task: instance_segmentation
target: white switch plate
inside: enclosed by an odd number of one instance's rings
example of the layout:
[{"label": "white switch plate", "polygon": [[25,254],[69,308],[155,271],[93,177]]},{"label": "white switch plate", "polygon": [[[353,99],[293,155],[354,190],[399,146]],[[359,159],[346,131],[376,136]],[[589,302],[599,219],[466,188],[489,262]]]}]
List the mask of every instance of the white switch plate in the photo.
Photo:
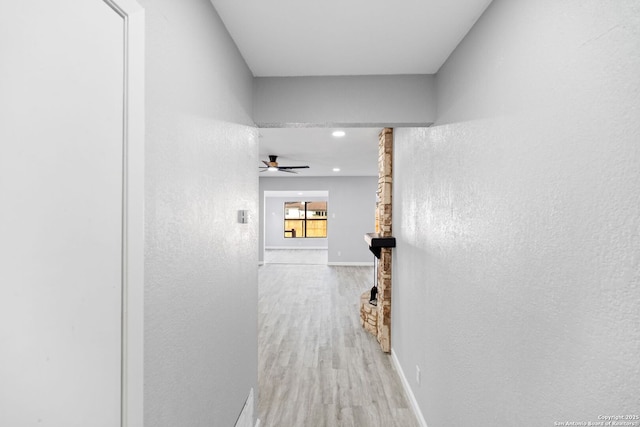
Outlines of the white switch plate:
[{"label": "white switch plate", "polygon": [[248,223],[249,217],[248,211],[246,210],[238,210],[238,222],[241,223],[245,224]]}]

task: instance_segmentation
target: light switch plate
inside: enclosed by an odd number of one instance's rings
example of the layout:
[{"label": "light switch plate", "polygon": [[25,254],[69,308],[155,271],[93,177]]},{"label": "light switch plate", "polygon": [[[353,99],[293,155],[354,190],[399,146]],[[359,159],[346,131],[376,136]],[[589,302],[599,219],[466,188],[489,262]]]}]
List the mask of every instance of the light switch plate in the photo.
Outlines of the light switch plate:
[{"label": "light switch plate", "polygon": [[249,215],[247,210],[238,210],[238,222],[244,224],[248,223]]}]

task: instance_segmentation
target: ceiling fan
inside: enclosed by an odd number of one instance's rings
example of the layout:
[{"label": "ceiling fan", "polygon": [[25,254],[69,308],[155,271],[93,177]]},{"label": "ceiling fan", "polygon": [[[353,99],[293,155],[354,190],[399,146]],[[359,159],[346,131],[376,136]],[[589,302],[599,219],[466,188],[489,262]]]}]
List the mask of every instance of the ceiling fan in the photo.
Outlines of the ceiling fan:
[{"label": "ceiling fan", "polygon": [[291,173],[298,173],[291,169],[304,169],[310,167],[306,165],[302,166],[279,166],[277,160],[278,156],[274,155],[269,155],[269,162],[263,160],[263,163],[267,166],[260,167],[261,171],[259,172],[270,171],[274,172],[277,171]]}]

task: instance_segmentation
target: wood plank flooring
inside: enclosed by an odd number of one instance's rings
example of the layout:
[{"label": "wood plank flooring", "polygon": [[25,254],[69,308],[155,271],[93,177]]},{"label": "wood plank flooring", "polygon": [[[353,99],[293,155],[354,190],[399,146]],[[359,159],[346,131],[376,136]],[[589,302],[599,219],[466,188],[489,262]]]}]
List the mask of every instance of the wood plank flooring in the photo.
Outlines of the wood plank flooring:
[{"label": "wood plank flooring", "polygon": [[326,265],[328,261],[328,249],[266,249],[264,253],[264,262],[269,264],[273,263],[282,264],[319,264]]},{"label": "wood plank flooring", "polygon": [[408,404],[399,378],[394,369],[389,355],[382,352],[374,337],[364,331],[359,322],[359,295],[372,286],[373,267],[332,267],[324,265],[265,264],[259,268],[259,383],[258,412],[262,427],[326,427],[341,426],[364,427],[408,427],[419,426]]}]

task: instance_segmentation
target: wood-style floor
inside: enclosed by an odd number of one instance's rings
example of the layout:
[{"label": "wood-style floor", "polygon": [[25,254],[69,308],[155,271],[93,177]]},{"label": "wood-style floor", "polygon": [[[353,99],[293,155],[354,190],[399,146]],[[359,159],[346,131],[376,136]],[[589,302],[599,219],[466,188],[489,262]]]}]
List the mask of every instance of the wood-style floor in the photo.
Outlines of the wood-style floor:
[{"label": "wood-style floor", "polygon": [[394,369],[389,355],[382,352],[374,337],[364,331],[359,322],[359,295],[372,286],[373,267],[332,267],[324,265],[266,264],[259,268],[259,382],[258,413],[262,427],[320,427],[324,426],[383,427],[412,427],[418,424],[408,404],[399,378]]},{"label": "wood-style floor", "polygon": [[301,249],[297,250],[281,249],[266,249],[264,253],[264,263],[291,264],[319,264],[326,265],[328,261],[328,253],[327,249]]}]

